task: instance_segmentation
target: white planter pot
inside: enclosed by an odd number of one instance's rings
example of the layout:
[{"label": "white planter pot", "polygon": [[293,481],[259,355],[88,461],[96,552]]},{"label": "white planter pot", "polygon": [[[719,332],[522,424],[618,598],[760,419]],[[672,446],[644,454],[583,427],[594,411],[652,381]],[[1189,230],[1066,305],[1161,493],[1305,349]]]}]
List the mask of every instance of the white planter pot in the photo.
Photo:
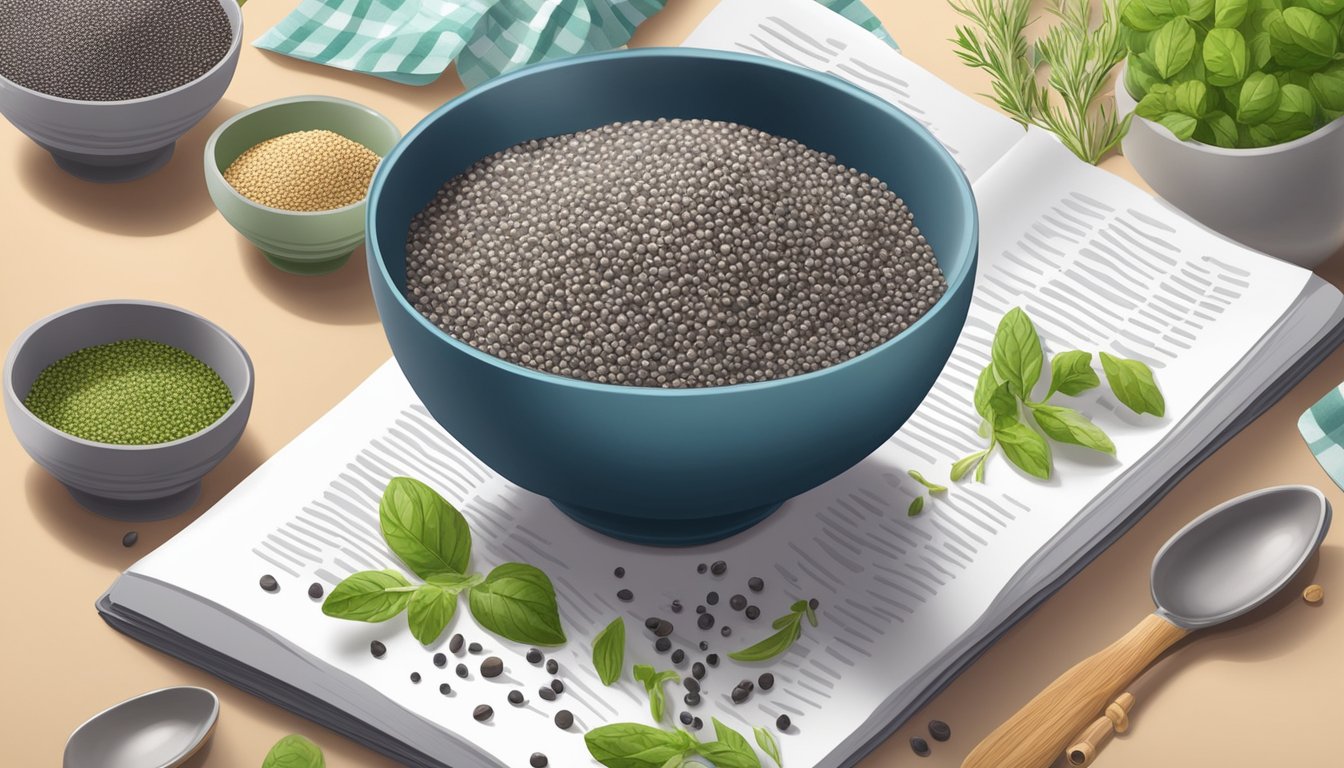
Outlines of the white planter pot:
[{"label": "white planter pot", "polygon": [[[1122,146],[1125,156],[1148,184],[1167,201],[1204,225],[1248,246],[1300,266],[1312,268],[1344,249],[1344,117],[1298,140],[1265,148],[1229,149],[1188,141],[1182,142],[1162,126],[1135,115]],[[1118,106],[1123,114],[1135,108],[1135,101],[1125,89],[1123,72],[1115,87]]]}]

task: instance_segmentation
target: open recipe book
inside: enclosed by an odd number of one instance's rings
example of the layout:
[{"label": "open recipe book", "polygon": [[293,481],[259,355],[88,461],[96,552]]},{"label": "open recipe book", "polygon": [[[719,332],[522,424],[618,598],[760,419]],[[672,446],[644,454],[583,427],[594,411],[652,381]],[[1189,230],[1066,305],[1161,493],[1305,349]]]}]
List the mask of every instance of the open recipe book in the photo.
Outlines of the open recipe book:
[{"label": "open recipe book", "polygon": [[[794,727],[777,736],[786,766],[852,766],[1008,627],[1109,544],[1195,463],[1268,406],[1340,341],[1344,304],[1338,291],[1308,272],[1235,245],[1190,222],[1129,184],[1077,160],[1048,134],[1028,131],[957,92],[861,29],[807,0],[725,0],[686,44],[751,52],[834,73],[906,109],[947,145],[972,180],[982,219],[981,261],[968,320],[952,358],[918,412],[887,443],[851,471],[787,503],[765,522],[725,542],[684,550],[651,549],[603,538],[493,473],[434,423],[391,361],[184,531],[130,568],[97,605],[112,626],[416,767],[522,766],[538,750],[556,767],[593,765],[581,734],[612,722],[651,723],[646,694],[629,675],[630,662],[675,668],[642,627],[650,615],[673,620],[672,648],[686,649],[685,675],[705,639],[723,661],[706,676],[697,716],[718,718],[745,734],[788,713]],[[442,639],[460,632],[505,660],[501,678],[479,679],[480,656],[453,657],[441,670],[398,618],[381,625],[326,618],[306,590],[314,580],[329,589],[355,570],[401,568],[378,534],[378,499],[387,480],[399,474],[423,479],[464,512],[475,535],[474,568],[481,573],[506,560],[541,566],[555,584],[568,644],[546,652],[560,663],[556,676],[525,660],[526,649],[482,631],[462,609]],[[1078,401],[1114,439],[1118,458],[1057,449],[1055,480],[1035,482],[996,456],[983,484],[959,482],[911,519],[905,509],[923,490],[906,472],[946,479],[951,462],[982,447],[971,395],[998,319],[1014,305],[1027,309],[1050,349],[1106,350],[1150,364],[1166,397],[1166,417],[1134,416],[1098,387]],[[808,597],[820,600],[819,618],[783,657],[742,665],[725,656],[770,634],[769,621]],[[618,614],[627,618],[626,674],[611,688],[601,685],[590,657],[594,635]],[[697,630],[693,608],[711,589],[723,594],[714,631]],[[769,669],[777,683],[734,706],[732,687]],[[755,622],[725,605],[739,591],[762,609]],[[557,702],[534,695],[554,676],[566,686]],[[561,707],[575,714],[574,727],[561,731],[550,720]],[[670,712],[684,711],[680,683],[667,685]],[[696,565],[726,560],[726,575],[698,574]],[[473,721],[472,708],[485,702],[495,709],[488,724]],[[278,578],[278,593],[257,588],[261,573]],[[529,697],[522,707],[506,703],[514,687]],[[762,593],[745,589],[750,575],[765,579]],[[468,680],[452,673],[459,660],[472,668]],[[373,639],[388,647],[382,659],[369,654]],[[687,606],[681,615],[668,612],[674,598]],[[633,591],[633,602],[616,599],[621,587]]]}]

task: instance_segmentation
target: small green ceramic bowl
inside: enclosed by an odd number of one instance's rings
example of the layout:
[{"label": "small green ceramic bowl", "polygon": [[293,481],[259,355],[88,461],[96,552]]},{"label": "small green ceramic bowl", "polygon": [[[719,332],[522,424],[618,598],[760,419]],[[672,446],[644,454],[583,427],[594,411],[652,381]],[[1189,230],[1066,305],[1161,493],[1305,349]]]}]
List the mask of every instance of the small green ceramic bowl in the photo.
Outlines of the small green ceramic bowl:
[{"label": "small green ceramic bowl", "polygon": [[262,141],[293,132],[307,130],[331,130],[365,146],[383,157],[397,144],[401,133],[389,120],[372,110],[354,102],[325,96],[311,95],[281,99],[263,104],[238,114],[223,124],[212,134],[204,150],[205,177],[211,198],[225,219],[263,252],[268,261],[283,271],[301,274],[323,274],[340,268],[365,238],[365,200],[329,211],[297,212],[263,206],[242,196],[223,178],[223,173],[243,152]]}]

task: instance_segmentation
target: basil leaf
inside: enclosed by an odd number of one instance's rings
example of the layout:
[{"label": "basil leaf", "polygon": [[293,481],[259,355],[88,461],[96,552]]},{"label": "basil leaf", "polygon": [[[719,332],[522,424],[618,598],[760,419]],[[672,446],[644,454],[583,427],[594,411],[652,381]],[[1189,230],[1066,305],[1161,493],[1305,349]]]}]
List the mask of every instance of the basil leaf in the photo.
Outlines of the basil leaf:
[{"label": "basil leaf", "polygon": [[1239,27],[1246,18],[1250,7],[1250,0],[1215,0],[1214,19],[1214,27],[1227,29]]},{"label": "basil leaf", "polygon": [[801,635],[802,613],[793,613],[786,617],[788,621],[781,626],[777,626],[778,631],[753,645],[741,650],[729,653],[729,658],[745,662],[769,660],[787,651]]},{"label": "basil leaf", "polygon": [[717,719],[713,717],[716,738],[715,742],[702,743],[695,748],[700,755],[712,761],[717,768],[761,768],[759,757],[743,736]]},{"label": "basil leaf", "polygon": [[1032,322],[1021,308],[1013,308],[1003,317],[998,326],[991,347],[991,354],[995,374],[1008,384],[1013,394],[1024,400],[1030,398],[1032,389],[1038,381],[1043,363],[1041,342]]},{"label": "basil leaf", "polygon": [[1225,87],[1241,82],[1249,72],[1250,54],[1246,41],[1241,32],[1236,29],[1217,28],[1209,32],[1205,38],[1202,53],[1203,61],[1206,68],[1208,83],[1215,86]]},{"label": "basil leaf", "polygon": [[646,665],[635,665],[632,671],[634,678],[643,684],[649,697],[651,716],[655,722],[661,722],[665,709],[665,696],[662,686],[664,682],[679,679],[679,674],[674,671],[656,672],[652,666]]},{"label": "basil leaf", "polygon": [[1235,120],[1225,112],[1215,111],[1205,117],[1196,131],[1195,138],[1203,143],[1228,148],[1236,148],[1238,140],[1238,133]]},{"label": "basil leaf", "polygon": [[594,641],[592,655],[594,666],[603,684],[609,687],[619,678],[623,670],[626,632],[623,618],[619,616],[598,634]]},{"label": "basil leaf", "polygon": [[1170,112],[1161,116],[1157,122],[1167,129],[1180,140],[1185,141],[1193,137],[1198,122],[1196,118],[1180,112]]},{"label": "basil leaf", "polygon": [[1344,62],[1337,62],[1329,67],[1311,75],[1309,83],[1309,90],[1317,102],[1323,109],[1331,111],[1339,111],[1344,110]]},{"label": "basil leaf", "polygon": [[1079,350],[1071,350],[1055,354],[1051,360],[1051,379],[1047,398],[1056,391],[1068,396],[1076,396],[1099,385],[1100,380],[1092,366],[1092,353]]},{"label": "basil leaf", "polygon": [[1041,435],[1025,424],[1018,422],[995,430],[995,439],[1003,448],[1006,458],[1028,474],[1043,479],[1049,479],[1052,468],[1051,452],[1048,445]]},{"label": "basil leaf", "polygon": [[925,497],[921,495],[912,500],[908,508],[907,513],[907,517],[915,517],[921,514],[925,505]]},{"label": "basil leaf", "polygon": [[1113,393],[1126,406],[1136,413],[1147,413],[1161,418],[1165,411],[1165,403],[1163,395],[1157,386],[1150,368],[1140,361],[1119,358],[1102,351],[1100,355],[1105,375]]},{"label": "basil leaf", "polygon": [[1194,29],[1184,17],[1178,17],[1166,23],[1154,33],[1149,42],[1148,55],[1159,75],[1164,78],[1170,78],[1188,65],[1196,52],[1197,42]]},{"label": "basil leaf", "polygon": [[1130,94],[1137,100],[1141,101],[1155,84],[1160,83],[1161,79],[1153,66],[1142,56],[1129,56],[1125,69],[1125,86]]},{"label": "basil leaf", "polygon": [[1141,31],[1152,31],[1178,16],[1188,13],[1190,9],[1187,0],[1129,0],[1122,4],[1121,16],[1126,25]]},{"label": "basil leaf", "polygon": [[598,727],[587,732],[584,736],[585,743],[593,759],[607,768],[662,768],[674,760],[680,760],[686,756],[688,746],[679,733],[670,733],[657,728],[635,723],[618,723]]},{"label": "basil leaf", "polygon": [[757,745],[781,768],[782,768],[782,761],[779,746],[773,734],[767,729],[760,727],[754,727],[753,731]]},{"label": "basil leaf", "polygon": [[1299,85],[1289,83],[1281,86],[1279,104],[1275,112],[1266,122],[1286,134],[1294,134],[1298,132],[1310,132],[1316,127],[1315,123],[1318,110],[1315,100],[1307,89]]},{"label": "basil leaf", "polygon": [[1106,433],[1079,411],[1066,407],[1046,405],[1031,406],[1032,416],[1046,436],[1059,442],[1081,446],[1109,454],[1114,455],[1115,446]]},{"label": "basil leaf", "polygon": [[989,407],[990,397],[1000,384],[994,371],[992,363],[989,363],[982,371],[978,377],[973,399],[976,410],[985,420],[992,419],[992,414]]},{"label": "basil leaf", "polygon": [[564,644],[566,638],[559,618],[555,590],[549,578],[541,571],[533,566],[520,563],[505,563],[493,569],[481,583],[468,591],[468,604],[474,619],[486,629],[514,642],[548,646]]},{"label": "basil leaf", "polygon": [[451,620],[457,608],[459,588],[445,588],[432,584],[424,584],[412,593],[407,608],[408,625],[413,636],[423,645],[430,645],[438,638]]},{"label": "basil leaf", "polygon": [[921,473],[916,470],[908,470],[907,473],[911,478],[915,480],[933,493],[945,492],[948,490],[947,487],[933,483],[927,480]]},{"label": "basil leaf", "polygon": [[987,449],[972,454],[961,459],[953,464],[950,474],[950,479],[955,482],[961,480],[969,470],[973,467],[987,455],[988,451]]},{"label": "basil leaf", "polygon": [[459,592],[477,585],[483,582],[485,577],[478,574],[467,575],[454,573],[438,573],[430,576],[426,581],[441,588],[455,592]]},{"label": "basil leaf", "polygon": [[1215,0],[1188,0],[1188,4],[1189,8],[1185,16],[1192,21],[1199,21],[1205,19],[1213,13],[1215,4]]},{"label": "basil leaf", "polygon": [[1199,81],[1190,81],[1179,84],[1173,92],[1174,104],[1179,112],[1195,118],[1201,117],[1211,109],[1212,103],[1210,91],[1204,83]]},{"label": "basil leaf", "polygon": [[1165,84],[1159,84],[1151,89],[1136,105],[1135,114],[1145,119],[1156,121],[1173,109],[1173,95],[1171,89]]},{"label": "basil leaf", "polygon": [[1333,16],[1344,9],[1344,0],[1297,0],[1297,4],[1310,9],[1324,16]]},{"label": "basil leaf", "polygon": [[301,735],[291,734],[279,740],[266,755],[261,768],[325,768],[324,756],[320,748],[311,741]]},{"label": "basil leaf", "polygon": [[1270,34],[1266,31],[1261,31],[1247,37],[1247,42],[1250,60],[1250,71],[1263,70],[1269,63],[1272,58],[1272,44]]},{"label": "basil leaf", "polygon": [[818,620],[815,611],[809,602],[804,613],[810,625],[814,628],[818,626]]},{"label": "basil leaf", "polygon": [[390,548],[415,574],[424,578],[432,574],[446,572],[467,573],[471,551],[471,534],[465,518],[439,494],[420,481],[405,477],[396,477],[389,482],[380,501],[379,512],[382,533]]},{"label": "basil leaf", "polygon": [[1303,7],[1290,7],[1284,9],[1276,22],[1271,22],[1268,28],[1274,60],[1285,67],[1310,70],[1322,67],[1332,61],[1338,49],[1339,42],[1336,31],[1325,18],[1313,10]]},{"label": "basil leaf", "polygon": [[386,570],[382,571],[364,571],[353,574],[342,581],[332,590],[323,603],[322,610],[324,614],[338,618],[368,622],[381,622],[393,618],[404,610],[414,590],[404,576],[396,571]]},{"label": "basil leaf", "polygon": [[1252,72],[1246,79],[1240,91],[1236,117],[1239,123],[1249,126],[1257,125],[1267,120],[1276,111],[1280,98],[1280,88],[1278,82],[1272,75],[1262,72]]},{"label": "basil leaf", "polygon": [[1003,382],[990,396],[989,409],[991,413],[991,429],[1003,424],[1013,423],[1019,420],[1019,414],[1018,399],[1011,390],[1012,385],[1008,382]]}]

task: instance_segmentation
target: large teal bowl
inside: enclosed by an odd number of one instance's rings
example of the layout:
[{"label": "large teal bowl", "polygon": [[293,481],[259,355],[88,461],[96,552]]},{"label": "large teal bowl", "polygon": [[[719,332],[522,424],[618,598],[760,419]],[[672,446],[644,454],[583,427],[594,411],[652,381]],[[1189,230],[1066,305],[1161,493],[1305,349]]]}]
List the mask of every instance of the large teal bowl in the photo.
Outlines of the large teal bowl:
[{"label": "large teal bowl", "polygon": [[[653,49],[592,55],[528,68],[453,99],[421,122],[388,155],[371,185],[366,251],[376,304],[395,357],[417,394],[440,424],[479,458],[512,482],[544,496],[585,525],[619,538],[657,545],[687,545],[724,538],[762,519],[786,500],[825,482],[861,461],[899,428],[924,399],[954,347],[968,312],[978,248],[977,214],[970,185],[947,151],[919,123],[886,102],[831,76],[748,56],[691,49]],[[799,141],[886,181],[908,203],[948,277],[949,290],[941,301],[905,333],[866,353],[831,368],[781,380],[724,387],[676,390],[597,384],[538,372],[489,356],[439,330],[404,298],[405,244],[410,221],[447,181],[481,158],[519,142],[624,121],[661,117],[730,120]]]}]

